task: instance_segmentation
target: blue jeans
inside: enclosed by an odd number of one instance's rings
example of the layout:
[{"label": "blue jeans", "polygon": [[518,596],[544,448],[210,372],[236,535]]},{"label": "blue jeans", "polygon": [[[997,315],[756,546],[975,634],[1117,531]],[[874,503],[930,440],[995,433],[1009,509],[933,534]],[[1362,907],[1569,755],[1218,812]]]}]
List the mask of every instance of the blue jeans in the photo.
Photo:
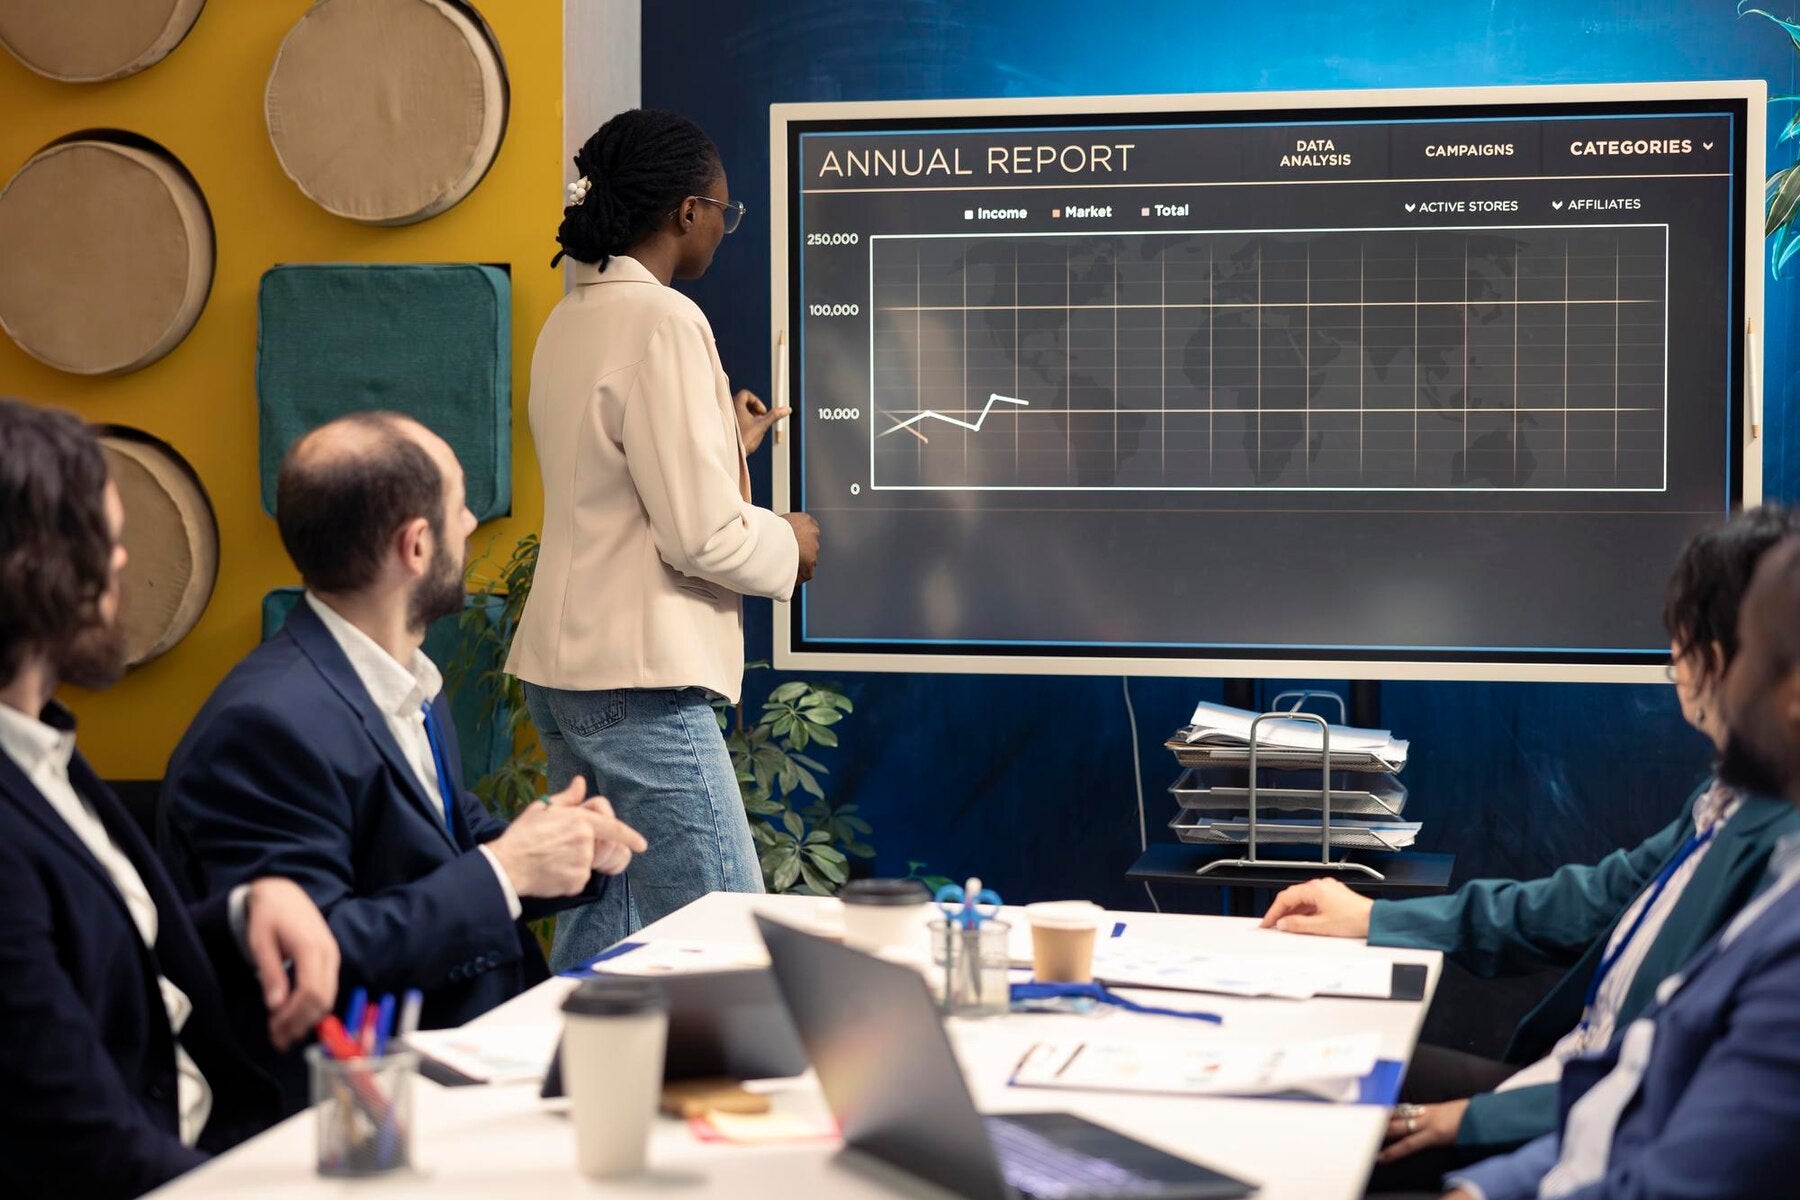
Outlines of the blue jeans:
[{"label": "blue jeans", "polygon": [[524,684],[527,707],[547,753],[550,790],[559,792],[579,774],[587,780],[589,794],[606,795],[620,818],[644,835],[649,848],[591,904],[559,914],[551,954],[552,970],[576,967],[646,925],[712,891],[763,892],[762,874],[730,758],[707,693],[701,689],[631,689],[579,692]]}]

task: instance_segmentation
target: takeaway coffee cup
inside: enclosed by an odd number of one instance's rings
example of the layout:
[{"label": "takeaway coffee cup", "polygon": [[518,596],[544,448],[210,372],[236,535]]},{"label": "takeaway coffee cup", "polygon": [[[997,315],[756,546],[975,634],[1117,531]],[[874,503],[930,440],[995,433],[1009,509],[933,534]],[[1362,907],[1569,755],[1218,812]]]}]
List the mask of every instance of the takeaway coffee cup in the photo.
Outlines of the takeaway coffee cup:
[{"label": "takeaway coffee cup", "polygon": [[845,945],[869,953],[894,951],[923,954],[925,924],[929,909],[930,895],[920,881],[907,879],[868,879],[849,882],[838,894],[842,904]]},{"label": "takeaway coffee cup", "polygon": [[667,1026],[666,999],[661,989],[652,983],[625,978],[585,981],[562,1004],[565,1022],[561,1053],[564,1088],[571,1099],[580,1170],[589,1177],[603,1179],[635,1174],[644,1170],[649,1134],[660,1100]]},{"label": "takeaway coffee cup", "polygon": [[1096,933],[1105,912],[1099,905],[1088,901],[1075,900],[1033,903],[1024,908],[1031,929],[1033,953],[1033,976],[1037,982],[1087,983],[1092,980],[1092,964]]}]

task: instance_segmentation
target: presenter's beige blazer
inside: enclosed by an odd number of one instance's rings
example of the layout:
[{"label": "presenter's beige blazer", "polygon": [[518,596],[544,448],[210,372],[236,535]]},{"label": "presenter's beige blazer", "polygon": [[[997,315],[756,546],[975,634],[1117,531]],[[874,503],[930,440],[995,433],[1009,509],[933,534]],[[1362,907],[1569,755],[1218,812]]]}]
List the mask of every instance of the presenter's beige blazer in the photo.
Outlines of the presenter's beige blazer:
[{"label": "presenter's beige blazer", "polygon": [[799,551],[793,529],[774,512],[754,506],[728,384],[707,319],[694,303],[627,256],[614,256],[604,270],[578,263],[575,286],[554,309],[536,343],[531,369],[529,417],[543,479],[545,512],[539,561],[505,669],[529,683],[570,690],[699,686],[736,702],[744,667],[741,594],[787,600],[795,587]]}]

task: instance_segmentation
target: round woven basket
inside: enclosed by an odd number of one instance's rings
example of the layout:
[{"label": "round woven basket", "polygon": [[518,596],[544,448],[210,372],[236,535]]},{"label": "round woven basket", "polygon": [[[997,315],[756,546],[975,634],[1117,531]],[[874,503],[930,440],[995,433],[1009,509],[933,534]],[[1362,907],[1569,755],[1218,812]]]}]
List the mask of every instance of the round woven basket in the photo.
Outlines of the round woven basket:
[{"label": "round woven basket", "polygon": [[31,70],[57,81],[79,83],[106,81],[134,74],[161,61],[184,39],[202,12],[205,0],[0,0],[0,44]]},{"label": "round woven basket", "polygon": [[120,427],[103,429],[101,441],[112,480],[120,492],[125,515],[123,541],[129,557],[121,579],[121,618],[126,634],[128,662],[135,667],[160,656],[181,641],[197,625],[213,593],[219,562],[219,536],[212,506],[195,472],[173,448],[141,432]]},{"label": "round woven basket", "polygon": [[176,160],[154,144],[124,134],[75,138],[52,144],[25,162],[0,194],[0,327],[28,354],[57,369],[80,375],[114,375],[139,369],[168,353],[186,336],[201,315],[211,287],[215,256],[213,228],[206,203],[195,181]]},{"label": "round woven basket", "polygon": [[401,225],[425,220],[450,208],[474,190],[498,154],[507,119],[508,93],[503,61],[487,27],[472,11],[447,0],[319,0],[288,32],[276,57],[265,94],[265,118],[281,167],[307,197],[332,214],[368,224]]}]

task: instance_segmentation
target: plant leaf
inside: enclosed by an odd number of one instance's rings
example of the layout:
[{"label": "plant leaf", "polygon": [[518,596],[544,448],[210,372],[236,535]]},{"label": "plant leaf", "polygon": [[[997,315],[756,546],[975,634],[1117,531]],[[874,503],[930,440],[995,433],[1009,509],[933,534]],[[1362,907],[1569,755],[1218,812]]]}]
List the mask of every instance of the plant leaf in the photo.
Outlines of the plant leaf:
[{"label": "plant leaf", "polygon": [[1740,0],[1738,11],[1740,17],[1751,15],[1758,15],[1766,18],[1780,26],[1788,33],[1797,50],[1800,50],[1800,23],[1780,17],[1764,9],[1745,7],[1745,0]]},{"label": "plant leaf", "polygon": [[1784,228],[1793,220],[1796,209],[1800,207],[1800,163],[1781,170],[1769,178],[1767,186],[1767,205],[1765,233],[1770,236]]},{"label": "plant leaf", "polygon": [[782,814],[782,824],[789,834],[796,839],[803,837],[806,831],[804,824],[798,813],[789,809]]},{"label": "plant leaf", "polygon": [[1777,255],[1774,265],[1774,272],[1777,277],[1781,277],[1784,270],[1800,249],[1800,226],[1791,223],[1782,230],[1782,243],[1778,248]]},{"label": "plant leaf", "polygon": [[836,849],[828,845],[814,845],[811,851],[815,857],[821,861],[830,862],[843,866],[847,861],[844,855]]},{"label": "plant leaf", "polygon": [[832,730],[821,728],[813,731],[812,738],[820,744],[827,746],[838,746],[838,737]]},{"label": "plant leaf", "polygon": [[770,695],[770,701],[774,703],[788,703],[805,694],[809,691],[809,685],[802,681],[789,681],[776,688]]},{"label": "plant leaf", "polygon": [[849,873],[847,864],[843,862],[835,862],[819,857],[815,857],[813,864],[817,872],[829,879],[833,884],[840,885],[848,880]]},{"label": "plant leaf", "polygon": [[797,857],[790,857],[783,860],[773,871],[772,890],[779,893],[788,891],[799,877],[801,870],[801,863]]}]

